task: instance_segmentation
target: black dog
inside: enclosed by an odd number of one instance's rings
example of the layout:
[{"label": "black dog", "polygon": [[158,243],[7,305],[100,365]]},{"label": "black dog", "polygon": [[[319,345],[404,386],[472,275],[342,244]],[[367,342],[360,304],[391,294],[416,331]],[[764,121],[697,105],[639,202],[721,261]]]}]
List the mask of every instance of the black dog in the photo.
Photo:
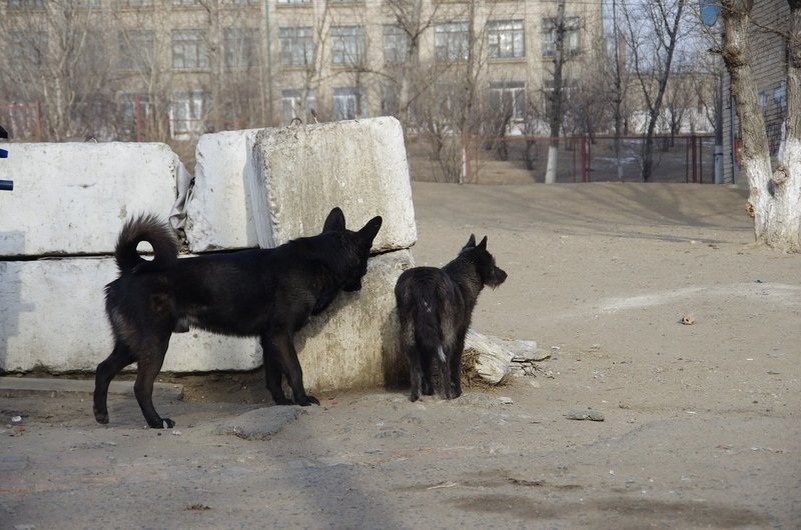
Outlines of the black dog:
[{"label": "black dog", "polygon": [[428,267],[416,267],[403,272],[398,279],[395,288],[395,294],[400,324],[400,345],[408,360],[411,383],[411,401],[419,400],[420,394],[433,395],[432,373],[435,363],[438,368],[439,395],[450,400],[461,395],[461,368],[465,337],[478,296],[485,285],[495,288],[504,282],[507,276],[506,272],[496,266],[494,258],[487,250],[487,237],[476,246],[475,236],[471,235],[468,242],[455,259],[442,268]]},{"label": "black dog", "polygon": [[[155,428],[172,428],[175,422],[159,415],[152,404],[153,384],[163,362],[172,332],[187,332],[191,326],[225,335],[260,337],[263,350],[266,385],[276,404],[290,404],[282,389],[282,375],[286,377],[296,405],[320,404],[315,397],[306,394],[302,379],[302,371],[294,345],[293,334],[305,325],[310,316],[322,312],[340,291],[359,291],[366,271],[372,243],[382,223],[382,217],[375,217],[356,233],[346,229],[344,214],[335,207],[327,217],[322,233],[316,236],[296,239],[273,249],[255,249],[178,259],[176,239],[171,228],[153,216],[143,216],[125,223],[116,245],[115,257],[120,277],[106,286],[106,310],[115,341],[113,352],[97,366],[94,396],[94,416],[99,423],[108,423],[107,394],[110,381],[125,366],[138,361],[137,376],[134,387],[136,399],[149,426]],[[144,260],[137,252],[137,244],[146,240],[153,248],[153,261]]]}]

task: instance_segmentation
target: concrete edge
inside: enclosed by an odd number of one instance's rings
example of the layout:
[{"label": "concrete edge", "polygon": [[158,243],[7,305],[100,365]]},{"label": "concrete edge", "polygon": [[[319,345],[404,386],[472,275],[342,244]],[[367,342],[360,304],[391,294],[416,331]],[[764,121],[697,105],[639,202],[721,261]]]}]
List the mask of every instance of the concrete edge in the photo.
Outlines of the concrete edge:
[{"label": "concrete edge", "polygon": [[[94,379],[41,378],[2,376],[0,380],[0,397],[19,397],[28,395],[72,393],[81,393],[92,394],[94,390]],[[183,385],[170,383],[154,383],[154,396],[164,399],[182,400],[184,392]],[[126,395],[133,395],[133,381],[112,381],[109,387],[109,394]]]}]

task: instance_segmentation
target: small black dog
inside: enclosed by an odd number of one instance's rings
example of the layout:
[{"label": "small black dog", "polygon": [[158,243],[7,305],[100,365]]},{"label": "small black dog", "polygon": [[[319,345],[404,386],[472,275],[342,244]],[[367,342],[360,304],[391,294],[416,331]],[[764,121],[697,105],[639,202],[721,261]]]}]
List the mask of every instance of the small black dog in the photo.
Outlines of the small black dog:
[{"label": "small black dog", "polygon": [[441,268],[429,267],[416,267],[403,272],[398,279],[395,288],[395,294],[400,324],[400,345],[408,359],[411,383],[411,401],[419,400],[420,394],[430,395],[434,393],[432,375],[435,363],[438,368],[439,395],[450,400],[461,395],[461,368],[465,337],[478,296],[485,285],[495,288],[504,282],[507,276],[506,272],[496,266],[494,258],[487,250],[487,237],[476,246],[475,236],[471,235],[468,242],[453,261]]},{"label": "small black dog", "polygon": [[[107,394],[110,381],[125,366],[138,361],[137,376],[134,387],[136,399],[149,426],[153,428],[172,428],[174,421],[159,416],[152,403],[153,384],[163,362],[172,332],[187,332],[191,326],[225,335],[260,337],[263,350],[266,385],[276,404],[290,404],[282,389],[282,376],[286,377],[296,405],[320,404],[315,397],[306,394],[303,384],[302,371],[294,345],[294,333],[306,324],[310,316],[322,312],[342,290],[350,292],[360,290],[373,241],[383,221],[378,215],[357,232],[346,230],[343,212],[335,207],[327,217],[321,235],[299,238],[273,249],[255,249],[178,259],[176,238],[170,227],[151,215],[129,220],[122,229],[114,252],[121,276],[106,286],[106,310],[115,341],[113,352],[97,366],[94,396],[94,416],[100,424],[108,423]],[[152,261],[144,260],[136,250],[142,240],[151,244],[154,254]]]}]

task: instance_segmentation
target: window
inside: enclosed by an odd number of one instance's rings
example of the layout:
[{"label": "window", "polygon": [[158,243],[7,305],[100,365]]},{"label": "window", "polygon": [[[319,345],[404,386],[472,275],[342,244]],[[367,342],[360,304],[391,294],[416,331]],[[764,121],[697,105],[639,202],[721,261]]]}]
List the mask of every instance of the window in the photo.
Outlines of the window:
[{"label": "window", "polygon": [[210,101],[207,94],[200,90],[176,93],[172,102],[169,113],[170,131],[172,138],[178,140],[188,140],[205,132],[204,120],[207,113]]},{"label": "window", "polygon": [[8,9],[39,9],[44,8],[44,0],[8,0]]},{"label": "window", "polygon": [[279,28],[279,34],[281,53],[281,63],[286,66],[305,66],[314,63],[315,57],[315,53],[313,37],[313,31],[311,27],[288,27],[286,28]]},{"label": "window", "polygon": [[129,136],[129,138],[139,141],[144,137],[148,122],[154,117],[153,106],[147,94],[138,94],[128,93],[122,95],[121,99],[122,121],[123,132]]},{"label": "window", "polygon": [[[550,115],[554,96],[554,82],[553,78],[547,78],[543,80],[543,88],[545,108],[546,115]],[[564,101],[571,96],[570,95],[576,91],[578,87],[578,83],[577,79],[563,78],[561,91],[563,100]]]},{"label": "window", "polygon": [[153,7],[153,0],[117,0],[118,7],[128,8]]},{"label": "window", "polygon": [[264,0],[224,0],[220,3],[234,5],[259,5]]},{"label": "window", "polygon": [[399,86],[394,83],[387,83],[382,86],[381,114],[385,116],[395,116],[399,113],[400,101]]},{"label": "window", "polygon": [[364,29],[360,26],[332,26],[330,32],[331,36],[332,54],[332,61],[334,65],[363,65],[365,54],[365,40]]},{"label": "window", "polygon": [[488,44],[489,58],[520,58],[525,56],[525,47],[524,28],[522,20],[513,20],[511,21],[491,21],[487,24]]},{"label": "window", "polygon": [[468,22],[450,22],[436,25],[435,30],[435,37],[436,59],[441,62],[453,62],[468,59],[469,47]]},{"label": "window", "polygon": [[202,5],[199,0],[172,0],[172,5],[175,6],[198,6]]},{"label": "window", "polygon": [[119,44],[120,52],[120,68],[124,70],[139,70],[146,71],[151,67],[154,57],[154,32],[146,30],[121,31]]},{"label": "window", "polygon": [[384,59],[386,64],[396,65],[405,63],[408,46],[408,37],[405,31],[397,25],[384,25],[383,29]]},{"label": "window", "polygon": [[[566,17],[564,21],[564,29],[565,31],[563,43],[563,47],[565,55],[573,55],[579,53],[579,17]],[[552,57],[556,55],[556,46],[558,31],[556,18],[544,18],[542,22],[543,42],[543,55],[547,57]]]},{"label": "window", "polygon": [[259,65],[259,52],[260,36],[258,28],[226,28],[224,32],[225,60],[225,66],[228,68],[247,68]]},{"label": "window", "polygon": [[366,117],[366,100],[354,87],[346,87],[342,88],[335,88],[333,94],[333,102],[334,116],[335,120],[346,120]]},{"label": "window", "polygon": [[310,4],[312,0],[277,0],[278,5],[287,5],[306,4]]},{"label": "window", "polygon": [[[301,109],[302,91],[291,89],[282,91],[282,120],[285,125],[290,124],[295,117],[300,118],[306,123],[310,122],[309,117],[314,110],[316,105],[316,98],[313,90],[308,91],[307,96],[305,109]],[[305,116],[300,116],[302,112]]]},{"label": "window", "polygon": [[172,65],[174,69],[207,69],[209,65],[208,53],[206,36],[202,30],[173,30],[172,35]]},{"label": "window", "polygon": [[31,32],[15,31],[10,33],[11,49],[11,60],[13,64],[40,67],[44,64],[47,56],[48,39],[46,32]]},{"label": "window", "polygon": [[101,7],[101,3],[100,0],[77,0],[77,5],[82,8],[97,8]]},{"label": "window", "polygon": [[512,120],[521,120],[525,119],[526,113],[526,98],[525,83],[520,81],[508,81],[504,82],[490,82],[489,102],[492,108],[501,110],[504,114],[511,113]]}]

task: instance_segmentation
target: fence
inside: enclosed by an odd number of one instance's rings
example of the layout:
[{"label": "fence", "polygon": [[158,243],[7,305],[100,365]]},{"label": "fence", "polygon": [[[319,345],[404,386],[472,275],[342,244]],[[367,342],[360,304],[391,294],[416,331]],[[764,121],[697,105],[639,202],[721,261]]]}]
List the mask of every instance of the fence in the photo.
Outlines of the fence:
[{"label": "fence", "polygon": [[[463,149],[461,158],[463,182],[482,184],[543,182],[546,169],[549,138],[545,136],[509,136],[498,138],[470,136],[462,140]],[[640,136],[621,137],[620,157],[615,157],[614,136],[576,136],[560,138],[556,179],[559,183],[616,181],[642,182],[642,152],[645,139]],[[652,182],[714,183],[714,137],[706,135],[688,135],[684,136],[657,136],[654,140]],[[410,141],[408,148],[414,178],[420,180],[446,180],[423,140],[417,138]]]}]

